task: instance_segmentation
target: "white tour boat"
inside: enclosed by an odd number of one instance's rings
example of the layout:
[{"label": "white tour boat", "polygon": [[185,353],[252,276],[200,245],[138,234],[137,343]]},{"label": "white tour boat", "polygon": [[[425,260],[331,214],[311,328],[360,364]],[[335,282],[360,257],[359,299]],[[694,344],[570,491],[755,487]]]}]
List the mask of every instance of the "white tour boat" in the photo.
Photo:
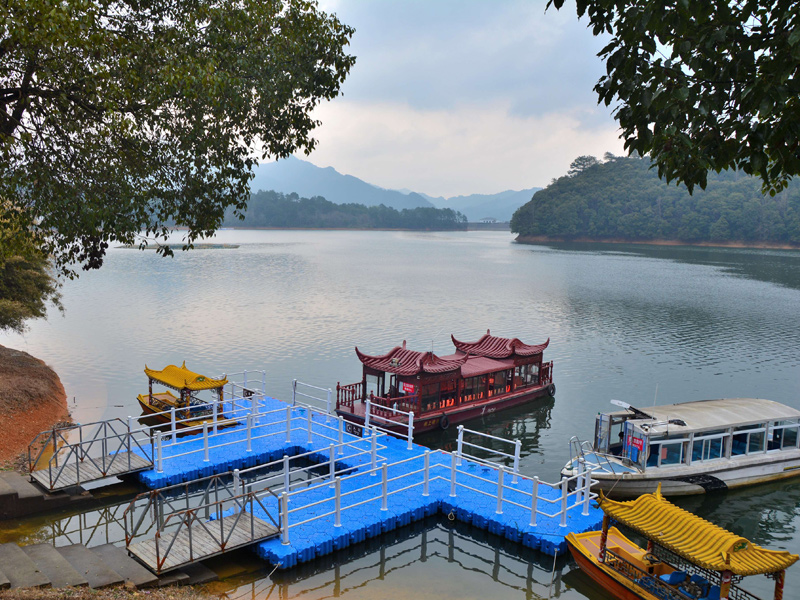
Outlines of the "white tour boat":
[{"label": "white tour boat", "polygon": [[594,443],[571,440],[571,459],[562,470],[562,477],[577,474],[577,464],[580,459],[593,468],[592,477],[606,494],[628,497],[655,492],[659,484],[664,495],[689,495],[765,482],[800,475],[800,450],[799,446],[800,411],[770,400],[749,398],[734,398],[697,401],[638,409],[620,401],[611,401],[623,410],[597,414]]}]

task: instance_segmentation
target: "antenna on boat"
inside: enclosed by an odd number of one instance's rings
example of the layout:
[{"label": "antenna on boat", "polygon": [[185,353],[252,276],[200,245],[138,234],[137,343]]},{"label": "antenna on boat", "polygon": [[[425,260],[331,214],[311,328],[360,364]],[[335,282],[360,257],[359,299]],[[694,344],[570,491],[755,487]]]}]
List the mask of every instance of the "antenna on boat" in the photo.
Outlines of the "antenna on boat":
[{"label": "antenna on boat", "polygon": [[444,326],[442,326],[434,335],[431,340],[431,353],[433,353],[434,341],[435,338],[441,333],[444,328]]},{"label": "antenna on boat", "polygon": [[658,387],[658,382],[656,383],[655,392],[653,406],[656,406],[657,401]]}]

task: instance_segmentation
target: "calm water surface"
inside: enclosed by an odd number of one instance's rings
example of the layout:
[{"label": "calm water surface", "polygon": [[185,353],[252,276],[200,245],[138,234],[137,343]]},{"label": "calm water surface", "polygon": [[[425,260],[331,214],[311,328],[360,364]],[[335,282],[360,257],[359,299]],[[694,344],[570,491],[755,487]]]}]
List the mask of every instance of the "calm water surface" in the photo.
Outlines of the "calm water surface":
[{"label": "calm water surface", "polygon": [[[800,252],[577,244],[530,246],[515,244],[511,235],[499,232],[433,233],[280,231],[221,231],[216,241],[240,244],[237,249],[198,250],[165,260],[148,251],[112,249],[103,268],[64,285],[65,314],[32,325],[26,336],[0,336],[0,343],[30,352],[55,368],[65,385],[75,419],[83,422],[138,413],[135,395],[147,389],[144,364],[156,368],[184,361],[194,370],[212,375],[266,368],[268,393],[286,399],[293,378],[325,388],[360,380],[360,365],[352,348],[381,355],[406,339],[410,348],[451,354],[450,335],[474,341],[490,327],[492,333],[536,343],[552,339],[544,357],[555,362],[556,399],[491,417],[472,426],[523,440],[522,472],[554,481],[569,455],[568,438],[591,436],[594,416],[612,397],[644,406],[715,397],[762,396],[800,408]],[[383,598],[415,596],[437,598],[533,597],[604,598],[568,561],[552,559],[436,520],[294,571],[270,577],[264,571],[231,577],[216,588],[232,597]],[[686,507],[761,544],[800,553],[800,481],[681,500]],[[431,446],[450,447],[455,431],[420,439]],[[791,570],[789,582],[800,587],[800,574]],[[765,578],[754,589],[765,593],[771,588]]]}]

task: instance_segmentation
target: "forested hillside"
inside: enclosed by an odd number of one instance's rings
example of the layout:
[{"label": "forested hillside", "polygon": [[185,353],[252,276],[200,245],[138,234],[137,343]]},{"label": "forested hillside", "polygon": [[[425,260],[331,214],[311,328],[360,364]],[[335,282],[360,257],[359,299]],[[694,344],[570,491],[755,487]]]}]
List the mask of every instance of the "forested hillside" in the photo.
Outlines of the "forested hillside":
[{"label": "forested hillside", "polygon": [[555,238],[622,239],[634,241],[661,240],[674,240],[686,242],[727,242],[800,244],[800,183],[792,181],[787,189],[773,197],[762,195],[760,179],[735,172],[709,173],[707,190],[696,189],[691,196],[683,186],[668,185],[659,179],[647,158],[606,156],[606,161],[601,163],[592,157],[581,157],[574,162],[569,174],[554,181],[546,188],[537,192],[529,202],[516,211],[511,222],[512,231],[523,236],[545,236]]},{"label": "forested hillside", "polygon": [[421,207],[399,211],[382,205],[369,207],[359,204],[335,204],[322,197],[301,198],[296,194],[284,194],[273,191],[260,191],[252,195],[243,222],[229,215],[223,225],[228,226],[289,228],[359,228],[370,229],[375,228],[429,230],[466,230],[466,218],[461,214],[450,209],[441,209]]}]

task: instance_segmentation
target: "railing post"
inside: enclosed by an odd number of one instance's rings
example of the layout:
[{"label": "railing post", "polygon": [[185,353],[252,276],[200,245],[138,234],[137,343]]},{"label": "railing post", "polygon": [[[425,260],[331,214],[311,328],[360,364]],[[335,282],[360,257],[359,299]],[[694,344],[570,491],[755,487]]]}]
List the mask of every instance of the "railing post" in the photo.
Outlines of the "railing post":
[{"label": "railing post", "polygon": [[568,487],[567,479],[565,476],[561,481],[561,514],[560,527],[566,527],[567,513]]},{"label": "railing post", "polygon": [[171,438],[173,443],[177,442],[176,433],[176,427],[177,429],[176,420],[176,408],[174,405],[170,410],[170,424]]},{"label": "railing post", "polygon": [[366,406],[365,413],[365,419],[364,428],[367,429],[370,427],[370,413],[371,403],[369,399],[367,399],[365,405]]},{"label": "railing post", "polygon": [[376,476],[377,474],[376,470],[377,458],[377,431],[374,426],[371,430],[371,476]]},{"label": "railing post", "polygon": [[254,421],[257,425],[258,421],[258,417],[260,408],[260,402],[258,394],[253,394],[251,397],[251,411],[254,416]]},{"label": "railing post", "polygon": [[456,474],[457,458],[456,453],[451,453],[451,480],[450,497],[456,497]]},{"label": "railing post", "polygon": [[337,476],[334,481],[335,491],[335,520],[334,527],[341,527],[341,477]]},{"label": "railing post", "polygon": [[335,478],[335,446],[332,442],[329,446],[329,473],[331,483],[332,485]]},{"label": "railing post", "polygon": [[584,484],[583,499],[583,503],[582,516],[589,516],[589,507],[591,494],[592,472],[591,468],[584,472]]},{"label": "railing post", "polygon": [[252,434],[253,420],[254,418],[252,413],[249,413],[246,418],[247,418],[247,443],[246,452],[252,452]]},{"label": "railing post", "polygon": [[328,388],[327,391],[327,401],[326,399],[327,412],[330,416],[332,414],[331,410],[331,406],[332,392],[331,388]]},{"label": "railing post", "polygon": [[309,445],[313,445],[312,432],[312,413],[310,409],[306,409],[307,415],[308,440],[307,440]]},{"label": "railing post", "polygon": [[286,413],[286,443],[289,443],[291,440],[290,436],[291,434],[291,414],[292,408],[287,406]]},{"label": "railing post", "polygon": [[344,419],[341,415],[338,418],[338,434],[339,452],[339,456],[344,454],[343,438],[344,432]]},{"label": "railing post", "polygon": [[266,371],[262,371],[262,394],[264,394],[265,396],[266,390]]},{"label": "railing post", "polygon": [[430,457],[430,451],[426,449],[424,453],[424,459],[423,482],[423,496],[425,497],[429,496],[429,489]]},{"label": "railing post", "polygon": [[297,379],[294,379],[292,383],[292,406],[294,407],[296,404],[296,395]]},{"label": "railing post", "polygon": [[203,422],[203,437],[204,457],[203,462],[209,462],[209,445],[208,426],[208,422]]},{"label": "railing post", "polygon": [[463,452],[462,454],[463,442],[463,435],[464,425],[458,425],[457,451],[457,465],[461,467]]},{"label": "railing post", "polygon": [[234,497],[241,495],[241,487],[240,474],[239,469],[234,469],[233,474],[233,491]]},{"label": "railing post", "polygon": [[579,457],[578,461],[577,470],[578,471],[576,481],[575,492],[575,505],[580,504],[582,500],[585,466],[583,458]]},{"label": "railing post", "polygon": [[156,431],[156,454],[157,472],[162,474],[163,470],[163,465],[162,442],[162,435],[161,431]]},{"label": "railing post", "polygon": [[288,503],[288,496],[286,492],[283,492],[280,497],[281,511],[282,539],[282,545],[289,545],[289,526]]},{"label": "railing post", "polygon": [[288,455],[283,455],[283,467],[284,489],[284,493],[289,495],[290,489],[290,460]]},{"label": "railing post", "polygon": [[388,511],[388,466],[386,462],[382,463],[382,490],[381,511]]},{"label": "railing post", "polygon": [[518,482],[519,466],[521,451],[521,442],[518,438],[515,442],[515,451],[513,467],[513,474],[512,483],[516,484]]},{"label": "railing post", "polygon": [[502,514],[503,511],[502,506],[503,501],[504,481],[505,468],[501,465],[498,469],[497,499],[496,514]]},{"label": "railing post", "polygon": [[215,436],[218,431],[218,423],[217,425],[218,417],[218,402],[212,400],[212,406],[213,432]]},{"label": "railing post", "polygon": [[538,492],[539,480],[538,476],[534,476],[533,481],[532,495],[531,506],[531,514],[530,525],[535,528],[537,520],[538,500]]},{"label": "railing post", "polygon": [[243,370],[243,389],[246,389],[248,385],[247,378],[247,370]]},{"label": "railing post", "polygon": [[413,445],[413,440],[414,418],[414,412],[410,410],[409,414],[408,429],[407,439],[408,437],[407,449],[412,451]]}]

